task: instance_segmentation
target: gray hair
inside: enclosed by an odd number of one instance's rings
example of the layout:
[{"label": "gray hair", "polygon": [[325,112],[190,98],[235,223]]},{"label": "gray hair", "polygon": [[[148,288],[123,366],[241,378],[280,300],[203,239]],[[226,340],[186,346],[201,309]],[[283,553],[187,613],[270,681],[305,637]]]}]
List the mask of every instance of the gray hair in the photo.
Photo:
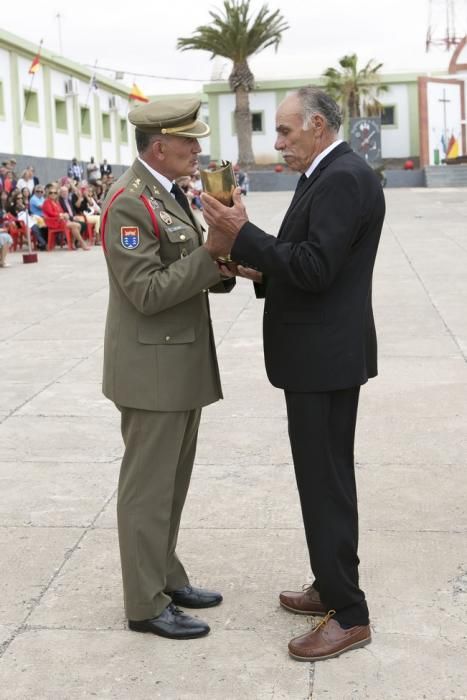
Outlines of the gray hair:
[{"label": "gray hair", "polygon": [[303,129],[306,130],[310,127],[312,117],[317,113],[324,117],[330,129],[337,133],[342,123],[342,113],[337,103],[328,94],[318,87],[312,86],[307,86],[301,88],[296,91],[297,96],[300,100],[303,108]]}]

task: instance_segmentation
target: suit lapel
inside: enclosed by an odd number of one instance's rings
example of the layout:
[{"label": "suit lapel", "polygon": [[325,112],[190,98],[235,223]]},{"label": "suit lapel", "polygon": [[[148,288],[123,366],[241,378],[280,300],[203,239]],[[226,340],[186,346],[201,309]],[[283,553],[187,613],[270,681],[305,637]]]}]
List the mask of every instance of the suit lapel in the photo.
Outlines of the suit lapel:
[{"label": "suit lapel", "polygon": [[352,151],[352,150],[345,141],[334,148],[318,165],[308,178],[306,183],[305,183],[297,190],[295,192],[291,202],[282,222],[278,235],[278,239],[280,237],[286,224],[288,218],[297,205],[299,201],[310,192],[313,185],[318,179],[323,171],[331,163],[337,158]]}]

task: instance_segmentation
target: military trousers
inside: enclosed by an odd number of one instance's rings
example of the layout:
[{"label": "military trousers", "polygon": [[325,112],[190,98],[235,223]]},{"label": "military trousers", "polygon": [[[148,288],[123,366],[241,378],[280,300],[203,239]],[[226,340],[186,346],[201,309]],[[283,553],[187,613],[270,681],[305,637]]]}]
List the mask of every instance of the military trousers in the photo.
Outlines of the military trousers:
[{"label": "military trousers", "polygon": [[121,428],[125,449],[119,478],[117,510],[118,527],[125,609],[128,620],[142,620],[158,616],[172,600],[165,592],[183,587],[189,583],[188,576],[175,551],[182,511],[190,481],[195,454],[201,409],[176,412],[158,412],[118,406],[121,413]]}]

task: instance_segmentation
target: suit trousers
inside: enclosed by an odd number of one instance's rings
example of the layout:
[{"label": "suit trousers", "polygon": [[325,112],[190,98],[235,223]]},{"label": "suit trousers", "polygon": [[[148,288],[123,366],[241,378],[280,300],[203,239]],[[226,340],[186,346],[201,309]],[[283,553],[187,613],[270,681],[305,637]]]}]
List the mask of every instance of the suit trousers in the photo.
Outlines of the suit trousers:
[{"label": "suit trousers", "polygon": [[121,467],[118,489],[117,516],[126,617],[132,620],[142,620],[158,616],[172,600],[166,593],[189,584],[186,572],[175,552],[181,516],[190,481],[195,454],[201,409],[176,412],[158,412],[118,406],[121,413],[121,428],[125,449]]},{"label": "suit trousers", "polygon": [[357,495],[354,468],[354,441],[360,386],[348,389],[326,392],[301,393],[285,391],[288,419],[288,426],[295,471],[312,571],[315,578],[314,586],[319,591],[321,599],[328,609],[336,611],[335,619],[345,625],[366,625],[369,621],[364,592],[359,588],[358,527]]}]

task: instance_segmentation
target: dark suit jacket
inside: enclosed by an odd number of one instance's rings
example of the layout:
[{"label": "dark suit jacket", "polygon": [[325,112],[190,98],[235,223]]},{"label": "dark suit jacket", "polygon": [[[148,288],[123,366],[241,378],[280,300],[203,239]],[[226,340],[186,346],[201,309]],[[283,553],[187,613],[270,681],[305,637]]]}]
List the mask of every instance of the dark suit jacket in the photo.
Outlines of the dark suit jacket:
[{"label": "dark suit jacket", "polygon": [[256,286],[258,296],[265,296],[263,332],[265,360],[268,377],[273,385],[291,391],[305,392],[338,390],[360,385],[377,374],[377,347],[371,297],[372,273],[385,212],[384,196],[378,178],[369,166],[344,143],[340,143],[324,158],[302,187],[296,192],[282,224],[277,238],[264,232],[249,222],[242,227],[232,251],[232,258],[255,267],[263,272],[264,283]]}]

